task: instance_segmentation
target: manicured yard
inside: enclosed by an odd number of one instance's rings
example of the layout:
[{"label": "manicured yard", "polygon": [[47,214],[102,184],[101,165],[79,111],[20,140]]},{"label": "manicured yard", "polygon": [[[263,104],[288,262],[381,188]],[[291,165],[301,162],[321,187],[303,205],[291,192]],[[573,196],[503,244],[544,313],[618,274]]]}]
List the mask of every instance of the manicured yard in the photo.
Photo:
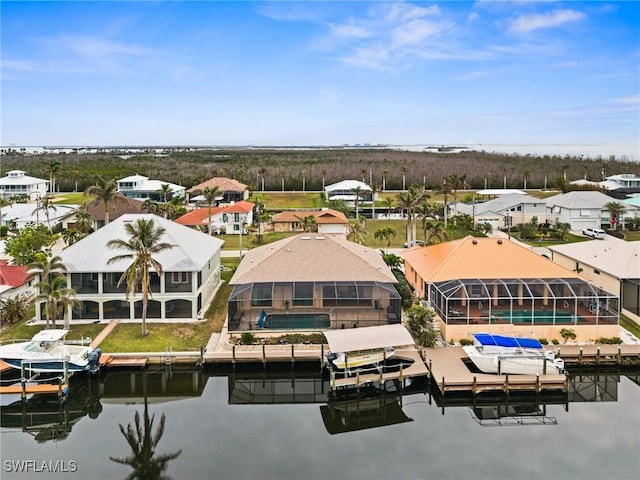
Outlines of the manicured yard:
[{"label": "manicured yard", "polygon": [[77,204],[79,205],[85,202],[86,198],[82,192],[68,192],[56,194],[54,201],[55,204]]},{"label": "manicured yard", "polygon": [[270,192],[254,192],[248,201],[254,202],[257,198],[265,205],[267,209],[296,208],[320,208],[326,206],[324,195],[319,192]]}]

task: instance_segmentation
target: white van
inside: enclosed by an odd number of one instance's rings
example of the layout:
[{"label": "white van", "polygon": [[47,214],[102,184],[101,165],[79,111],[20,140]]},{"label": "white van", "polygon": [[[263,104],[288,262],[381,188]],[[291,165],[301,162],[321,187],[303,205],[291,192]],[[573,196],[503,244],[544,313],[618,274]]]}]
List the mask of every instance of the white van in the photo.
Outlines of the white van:
[{"label": "white van", "polygon": [[586,236],[593,237],[591,238],[598,239],[604,239],[606,235],[606,233],[604,230],[595,228],[585,228],[582,233]]}]

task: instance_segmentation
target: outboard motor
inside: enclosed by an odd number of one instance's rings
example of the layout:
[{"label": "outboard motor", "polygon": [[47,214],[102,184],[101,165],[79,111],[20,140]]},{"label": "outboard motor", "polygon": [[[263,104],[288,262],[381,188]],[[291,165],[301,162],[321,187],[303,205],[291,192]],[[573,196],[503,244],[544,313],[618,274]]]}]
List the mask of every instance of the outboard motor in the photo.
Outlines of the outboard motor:
[{"label": "outboard motor", "polygon": [[99,362],[101,355],[102,351],[100,348],[96,348],[88,354],[88,364],[90,373],[94,374],[98,372],[100,368],[100,364]]}]

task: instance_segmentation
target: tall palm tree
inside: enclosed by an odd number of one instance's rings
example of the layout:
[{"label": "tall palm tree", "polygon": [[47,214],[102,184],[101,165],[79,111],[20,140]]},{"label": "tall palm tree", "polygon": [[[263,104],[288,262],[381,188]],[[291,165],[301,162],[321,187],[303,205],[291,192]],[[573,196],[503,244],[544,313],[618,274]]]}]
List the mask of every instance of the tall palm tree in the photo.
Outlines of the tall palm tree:
[{"label": "tall palm tree", "polygon": [[118,282],[118,287],[125,281],[127,286],[126,290],[127,300],[132,296],[135,296],[139,287],[142,295],[142,335],[146,336],[148,332],[146,328],[146,318],[150,287],[151,273],[153,269],[160,277],[163,273],[163,267],[153,256],[163,251],[171,249],[175,246],[161,240],[166,230],[160,226],[156,226],[154,220],[142,218],[133,223],[128,223],[124,225],[129,238],[125,240],[121,239],[110,240],[107,244],[107,248],[124,250],[128,253],[117,255],[109,259],[108,264],[131,260],[131,264],[123,273]]},{"label": "tall palm tree", "polygon": [[426,193],[423,187],[410,186],[407,191],[398,193],[396,197],[398,201],[398,205],[401,209],[406,211],[407,216],[406,239],[409,242],[416,240],[416,229],[414,219],[416,209],[426,196]]},{"label": "tall palm tree", "polygon": [[359,209],[360,195],[363,191],[363,189],[361,186],[357,186],[351,190],[354,195],[355,211],[355,217],[357,221],[359,218]]},{"label": "tall palm tree", "polygon": [[50,187],[51,194],[55,194],[56,190],[56,183],[57,175],[60,169],[61,163],[55,160],[50,160],[48,164],[49,175]]},{"label": "tall palm tree", "polygon": [[30,273],[35,273],[39,275],[39,281],[49,281],[51,277],[64,275],[67,271],[66,265],[62,261],[61,256],[55,256],[48,258],[43,254],[39,252],[38,259],[32,262],[27,265],[27,271]]},{"label": "tall palm tree", "polygon": [[616,230],[620,227],[620,221],[624,215],[625,209],[625,205],[619,202],[613,201],[604,205],[604,207],[608,212],[610,216],[610,225],[612,225],[613,229]]},{"label": "tall palm tree", "polygon": [[450,174],[446,181],[450,184],[452,193],[454,198],[454,202],[455,214],[453,215],[457,215],[457,193],[460,188],[466,183],[466,175],[459,176],[456,174]]},{"label": "tall palm tree", "polygon": [[386,191],[386,175],[388,174],[389,170],[388,168],[384,168],[382,171],[382,176],[383,180],[382,187],[382,191]]},{"label": "tall palm tree", "polygon": [[448,178],[444,178],[441,186],[438,192],[443,194],[444,198],[444,220],[445,228],[447,227],[448,215],[448,196],[451,192],[451,186],[447,179]]},{"label": "tall palm tree", "polygon": [[125,202],[129,201],[122,193],[118,191],[116,182],[112,179],[107,180],[97,175],[94,178],[95,183],[87,188],[84,193],[88,197],[99,200],[103,203],[105,223],[105,225],[109,223],[109,207],[110,203]]},{"label": "tall palm tree", "polygon": [[441,243],[447,239],[447,233],[443,223],[439,222],[429,221],[429,220],[423,223],[424,240],[426,245],[431,245],[437,243]]},{"label": "tall palm tree", "polygon": [[363,235],[367,233],[364,226],[357,220],[350,222],[351,231],[350,235],[352,236],[354,242],[361,244],[363,239]]},{"label": "tall palm tree", "polygon": [[[45,305],[46,324],[48,328],[50,323],[55,329],[56,323],[56,318],[69,307],[81,304],[75,297],[76,293],[74,289],[67,287],[67,276],[57,275],[52,277],[48,281],[42,280],[35,285],[39,293],[34,299],[35,302],[44,301]],[[68,315],[64,315],[65,321],[65,328],[69,329]]]},{"label": "tall palm tree", "polygon": [[391,197],[387,197],[384,199],[384,203],[387,208],[387,217],[390,218],[390,215],[393,208],[393,198]]},{"label": "tall palm tree", "polygon": [[219,195],[219,188],[216,186],[212,187],[205,187],[202,192],[202,194],[205,198],[207,203],[208,209],[208,234],[212,236],[212,228],[211,219],[212,207],[216,201],[216,199]]},{"label": "tall palm tree", "polygon": [[75,220],[74,227],[79,233],[84,235],[89,234],[93,230],[95,221],[91,214],[86,211],[87,210],[82,209],[77,212],[75,216]]},{"label": "tall palm tree", "polygon": [[37,208],[32,212],[37,214],[41,211],[43,211],[47,220],[47,225],[49,230],[51,231],[50,216],[49,210],[53,210],[54,212],[58,209],[52,202],[53,197],[49,195],[46,195],[38,201]]},{"label": "tall palm tree", "polygon": [[170,185],[166,183],[162,183],[159,189],[158,188],[158,193],[160,194],[163,199],[163,201],[165,204],[168,200],[169,195],[173,193],[172,189]]}]

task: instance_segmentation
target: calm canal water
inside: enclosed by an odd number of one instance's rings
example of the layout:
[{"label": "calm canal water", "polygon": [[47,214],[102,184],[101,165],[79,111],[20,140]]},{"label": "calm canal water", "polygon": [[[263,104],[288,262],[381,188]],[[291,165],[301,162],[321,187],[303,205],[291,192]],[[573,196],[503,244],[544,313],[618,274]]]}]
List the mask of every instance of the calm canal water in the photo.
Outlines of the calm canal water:
[{"label": "calm canal water", "polygon": [[365,399],[328,402],[328,383],[315,371],[276,371],[270,365],[267,371],[224,373],[179,370],[109,371],[100,378],[75,378],[69,400],[62,406],[35,398],[24,408],[18,403],[2,406],[1,444],[2,478],[39,478],[124,479],[133,471],[131,466],[111,460],[132,457],[132,449],[118,426],[134,425],[136,411],[143,427],[146,402],[147,418],[153,418],[152,434],[156,434],[164,414],[166,427],[158,442],[152,463],[166,462],[165,474],[175,479],[550,479],[637,479],[640,471],[640,373],[618,374],[587,374],[572,377],[570,392],[566,395],[476,401],[475,409],[469,399],[447,399],[445,404],[430,392],[428,382],[414,382],[402,392],[379,393]]}]

